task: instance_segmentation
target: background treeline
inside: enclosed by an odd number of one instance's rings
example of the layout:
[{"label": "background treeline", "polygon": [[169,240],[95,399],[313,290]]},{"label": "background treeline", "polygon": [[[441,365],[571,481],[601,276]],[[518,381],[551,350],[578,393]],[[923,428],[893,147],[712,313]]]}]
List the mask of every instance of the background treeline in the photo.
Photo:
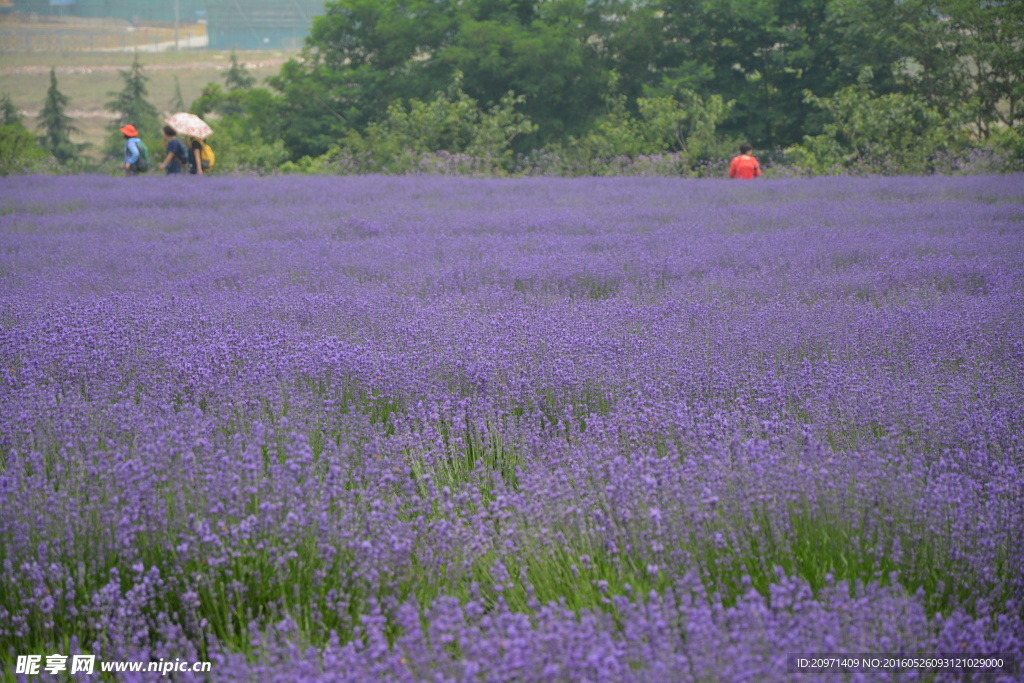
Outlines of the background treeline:
[{"label": "background treeline", "polygon": [[1024,1],[1004,0],[333,0],[313,23],[304,50],[260,86],[234,60],[223,85],[210,83],[191,109],[215,122],[218,167],[267,172],[403,172],[718,175],[740,140],[751,141],[766,167],[777,173],[916,173],[1020,170],[1024,151]]}]

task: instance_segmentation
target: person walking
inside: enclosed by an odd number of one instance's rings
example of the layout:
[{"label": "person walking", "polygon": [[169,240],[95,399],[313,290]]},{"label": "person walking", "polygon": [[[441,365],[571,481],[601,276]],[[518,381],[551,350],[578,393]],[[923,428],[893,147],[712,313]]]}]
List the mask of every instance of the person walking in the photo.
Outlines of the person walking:
[{"label": "person walking", "polygon": [[180,174],[184,165],[188,163],[188,153],[185,147],[181,141],[177,139],[175,130],[166,124],[163,128],[163,136],[165,147],[167,153],[164,161],[160,164],[160,168],[165,170],[168,175],[175,174]]},{"label": "person walking", "polygon": [[125,140],[124,155],[122,167],[126,175],[134,175],[140,173],[148,172],[148,154],[145,149],[145,145],[140,140],[137,129],[131,124],[128,124],[119,129],[124,136]]},{"label": "person walking", "polygon": [[740,154],[733,158],[728,173],[730,179],[743,179],[747,180],[755,178],[761,175],[761,169],[757,159],[750,154],[752,148],[750,144],[746,143],[742,143],[739,148]]},{"label": "person walking", "polygon": [[191,139],[189,153],[189,174],[203,175],[204,171],[202,165],[202,143],[199,138],[193,137]]}]

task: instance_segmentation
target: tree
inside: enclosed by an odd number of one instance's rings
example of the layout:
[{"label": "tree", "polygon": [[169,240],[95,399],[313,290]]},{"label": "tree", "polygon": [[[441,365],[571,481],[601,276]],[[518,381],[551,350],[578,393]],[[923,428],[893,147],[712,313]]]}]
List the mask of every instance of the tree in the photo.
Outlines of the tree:
[{"label": "tree", "polygon": [[838,170],[863,168],[890,173],[923,173],[932,171],[931,162],[937,152],[955,150],[961,143],[960,125],[944,116],[921,96],[898,92],[879,95],[870,86],[874,75],[865,67],[857,84],[845,87],[830,97],[820,98],[809,92],[804,93],[808,103],[827,113],[829,119],[821,135],[806,136],[802,144],[793,150],[799,164],[818,172],[833,172]]},{"label": "tree", "polygon": [[208,82],[201,92],[199,97],[193,102],[189,111],[201,118],[206,117],[209,113],[218,111],[222,104],[225,96],[221,87],[217,84],[213,82]]},{"label": "tree", "polygon": [[105,104],[106,109],[117,114],[115,129],[110,135],[105,149],[107,153],[115,156],[119,154],[123,146],[123,138],[118,129],[127,124],[133,124],[139,132],[141,137],[155,139],[160,128],[159,111],[147,100],[148,92],[147,83],[150,79],[145,74],[137,52],[130,68],[119,72],[125,84],[120,92],[108,92],[114,99]]},{"label": "tree", "polygon": [[[602,58],[609,71],[613,71],[618,75],[617,90],[631,101],[645,94],[645,89],[662,84],[667,66],[666,29],[664,12],[660,7],[660,0],[637,2],[630,0],[605,0],[601,14],[609,18],[600,24],[600,40],[603,51]],[[664,94],[676,87],[694,89],[706,83],[712,78],[713,68],[707,64],[683,64],[674,61],[670,66],[675,70],[675,75],[689,74],[685,77],[677,78]]]},{"label": "tree", "polygon": [[970,107],[975,132],[982,137],[991,136],[994,126],[1018,127],[1024,117],[1024,3],[1003,1],[979,2],[975,0],[831,0],[830,21],[837,37],[836,48],[840,69],[846,79],[853,80],[862,69],[870,68],[874,74],[872,84],[878,91],[911,93],[923,98],[945,115],[961,110],[966,102]]},{"label": "tree", "polygon": [[671,96],[638,98],[637,103],[648,137],[657,141],[661,151],[679,152],[691,167],[695,167],[698,163],[725,156],[717,131],[718,127],[725,121],[734,105],[734,101],[725,101],[717,94],[703,98],[693,90],[684,89]]},{"label": "tree", "polygon": [[333,139],[351,129],[362,131],[373,121],[381,118],[394,101],[430,100],[435,92],[443,92],[456,72],[462,72],[465,93],[485,107],[496,106],[510,89],[526,97],[522,112],[540,128],[535,135],[517,137],[516,144],[525,150],[574,132],[579,133],[601,112],[601,96],[607,74],[603,62],[604,49],[598,37],[604,2],[579,0],[336,0],[327,3],[325,14],[315,18],[302,56],[286,64],[270,85],[280,92],[288,117],[283,133],[292,154],[320,155]]},{"label": "tree", "polygon": [[[922,77],[923,55],[937,39],[936,26],[938,19],[927,7],[928,0],[832,0],[828,9],[828,22],[836,37],[837,78],[848,85],[857,82],[866,69],[870,69],[872,88],[883,94],[907,88],[913,73],[916,78]],[[932,62],[932,69],[939,65]]]},{"label": "tree", "polygon": [[[244,113],[243,101],[244,93],[253,87],[256,81],[255,77],[251,76],[244,65],[238,61],[236,54],[233,50],[230,57],[231,65],[225,72],[226,93],[222,94],[218,90],[216,94],[219,98],[215,107],[220,113],[227,115],[235,115]],[[211,83],[208,88],[215,85]],[[203,90],[206,96],[207,90]]]},{"label": "tree", "polygon": [[293,156],[319,156],[349,129],[363,130],[369,122],[382,117],[395,100],[425,99],[444,89],[451,75],[451,68],[432,58],[457,29],[457,0],[336,0],[326,3],[324,14],[315,18],[301,56],[286,63],[278,76],[268,82],[282,94],[283,137]]},{"label": "tree", "polygon": [[485,109],[462,90],[462,75],[457,72],[447,91],[437,94],[433,101],[426,102],[413,98],[407,106],[400,100],[392,104],[384,118],[369,125],[364,136],[352,130],[346,138],[346,146],[352,153],[369,155],[383,169],[389,169],[396,163],[402,163],[411,154],[420,155],[438,151],[467,154],[474,157],[487,159],[496,166],[511,158],[511,145],[517,136],[530,134],[537,128],[516,108],[524,103],[524,98],[509,91],[492,107]]},{"label": "tree", "polygon": [[836,62],[831,28],[827,21],[829,0],[659,0],[656,5],[661,14],[663,48],[652,66],[667,86],[692,88],[703,96],[718,94],[725,100],[735,100],[736,104],[723,127],[727,132],[749,139],[759,146],[773,148],[800,140],[815,109],[803,100],[803,90],[810,89],[823,95],[831,94],[838,87],[833,78]]},{"label": "tree", "polygon": [[208,82],[197,99],[193,101],[190,111],[203,118],[214,112],[220,115],[216,122],[216,136],[214,143],[217,153],[217,167],[223,169],[242,166],[249,170],[270,171],[289,159],[281,134],[281,129],[288,119],[281,114],[285,103],[266,88],[253,87],[226,92],[216,82]]},{"label": "tree", "polygon": [[690,169],[716,155],[720,150],[716,129],[727,117],[734,103],[723,101],[719,94],[703,98],[692,90],[680,88],[674,94],[637,98],[635,104],[640,116],[633,114],[627,106],[627,97],[617,93],[617,75],[613,73],[609,88],[613,94],[606,96],[607,114],[594,125],[585,137],[575,142],[576,149],[587,159],[602,159],[671,153],[679,153],[680,163]]},{"label": "tree", "polygon": [[[466,96],[490,108],[510,91],[526,97],[519,111],[538,127],[534,133],[515,137],[516,151],[588,139],[607,150],[648,149],[661,145],[648,137],[652,128],[690,112],[686,127],[702,121],[692,103],[716,107],[703,120],[717,122],[698,134],[685,133],[686,156],[716,154],[722,139],[743,138],[770,150],[790,146],[821,133],[834,119],[820,102],[857,83],[861,73],[871,73],[869,86],[876,99],[892,94],[912,95],[946,119],[959,121],[967,104],[978,138],[1019,127],[1024,111],[1024,1],[998,0],[330,0],[323,15],[315,19],[303,52],[268,82],[275,91],[276,130],[292,157],[318,156],[353,130],[361,134],[386,117],[393,102],[431,102],[458,71]],[[614,92],[609,89],[609,74],[618,74]],[[234,102],[231,89],[221,111]],[[678,135],[672,148],[681,151]],[[812,91],[818,101],[803,96]]]},{"label": "tree", "polygon": [[77,159],[79,148],[71,140],[71,134],[78,131],[65,111],[70,99],[59,91],[55,68],[51,68],[50,77],[50,83],[41,113],[38,118],[39,123],[44,133],[39,139],[39,144],[63,165],[67,164]]},{"label": "tree", "polygon": [[31,133],[20,124],[10,124],[8,125],[0,125],[0,176],[5,176],[30,170],[36,162],[40,161],[46,154],[37,144]]},{"label": "tree", "polygon": [[[315,157],[324,153],[349,130],[356,127],[353,122],[360,120],[365,123],[371,116],[361,114],[359,107],[364,105],[359,94],[362,90],[359,86],[345,80],[343,76],[324,64],[316,54],[308,54],[303,60],[291,59],[283,65],[280,74],[269,79],[271,86],[281,94],[276,100],[276,121],[278,132],[293,160],[305,156]],[[377,116],[386,111],[386,103]]]},{"label": "tree", "polygon": [[9,94],[5,91],[0,97],[0,126],[15,125],[22,125],[22,118],[19,111],[10,98]]},{"label": "tree", "polygon": [[971,106],[975,130],[984,137],[990,137],[995,126],[1018,127],[1024,120],[1024,3],[1001,0],[982,2],[966,0],[938,0],[936,10],[944,20],[941,25],[948,38],[947,44],[955,46],[954,81],[963,89],[951,103],[943,103],[943,108],[956,108],[966,94]]},{"label": "tree", "polygon": [[240,63],[234,50],[231,51],[230,58],[230,66],[225,73],[225,81],[228,91],[251,88],[255,84],[256,80],[248,71],[244,64]]},{"label": "tree", "polygon": [[20,113],[10,98],[8,93],[4,92],[0,97],[0,176],[5,176],[22,171],[30,167],[33,162],[42,158],[45,154],[38,146],[32,134],[24,127]]},{"label": "tree", "polygon": [[538,125],[538,133],[522,141],[523,151],[572,135],[582,134],[603,111],[604,95],[609,73],[604,57],[605,49],[599,38],[604,27],[597,3],[578,2],[574,0],[553,0],[549,2],[499,2],[495,0],[467,3],[457,31],[448,43],[436,52],[436,61],[464,74],[465,91],[480,102],[495,103],[510,89],[526,97],[522,112]]}]

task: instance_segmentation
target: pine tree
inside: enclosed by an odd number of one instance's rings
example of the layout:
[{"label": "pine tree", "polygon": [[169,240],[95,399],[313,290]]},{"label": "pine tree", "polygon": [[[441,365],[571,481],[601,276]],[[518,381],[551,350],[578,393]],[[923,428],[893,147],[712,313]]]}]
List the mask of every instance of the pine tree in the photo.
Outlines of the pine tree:
[{"label": "pine tree", "polygon": [[[151,79],[143,73],[143,67],[136,52],[131,68],[119,72],[124,81],[124,88],[119,92],[108,92],[114,99],[105,105],[107,110],[117,114],[115,128],[119,129],[127,124],[133,124],[142,137],[155,137],[160,126],[158,110],[147,100],[148,90],[146,83]],[[109,155],[118,156],[123,148],[123,135],[116,129],[108,140],[105,150]]]},{"label": "pine tree", "polygon": [[43,158],[47,155],[38,145],[34,136],[24,127],[20,113],[8,94],[4,92],[0,97],[0,177],[4,177],[29,170],[34,162]]},{"label": "pine tree", "polygon": [[234,50],[230,54],[231,63],[229,68],[225,73],[225,81],[228,91],[251,88],[256,83],[256,78],[250,74],[244,64],[240,63]]},{"label": "pine tree", "polygon": [[66,164],[76,159],[78,155],[78,148],[70,139],[71,133],[76,132],[77,128],[71,123],[71,119],[65,112],[70,99],[59,91],[55,68],[51,68],[50,79],[50,84],[43,108],[38,118],[39,123],[45,134],[39,139],[41,146],[51,154],[62,164]]},{"label": "pine tree", "polygon": [[156,108],[147,100],[148,88],[146,83],[151,79],[143,73],[143,67],[136,52],[131,68],[119,71],[125,83],[124,88],[119,92],[107,92],[116,99],[106,103],[106,109],[117,114],[117,128],[131,124],[141,131],[152,132],[159,120],[159,114]]},{"label": "pine tree", "polygon": [[22,118],[17,108],[6,91],[0,97],[0,126],[14,125],[18,126],[22,125]]}]

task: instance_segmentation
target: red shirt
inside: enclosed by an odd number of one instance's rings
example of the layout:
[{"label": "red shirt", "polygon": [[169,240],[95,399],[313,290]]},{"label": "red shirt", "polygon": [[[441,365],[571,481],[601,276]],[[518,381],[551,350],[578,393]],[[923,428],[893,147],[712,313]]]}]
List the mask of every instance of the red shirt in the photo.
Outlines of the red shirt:
[{"label": "red shirt", "polygon": [[757,159],[750,155],[742,154],[733,158],[728,174],[730,178],[752,179],[761,175],[761,171]]}]

